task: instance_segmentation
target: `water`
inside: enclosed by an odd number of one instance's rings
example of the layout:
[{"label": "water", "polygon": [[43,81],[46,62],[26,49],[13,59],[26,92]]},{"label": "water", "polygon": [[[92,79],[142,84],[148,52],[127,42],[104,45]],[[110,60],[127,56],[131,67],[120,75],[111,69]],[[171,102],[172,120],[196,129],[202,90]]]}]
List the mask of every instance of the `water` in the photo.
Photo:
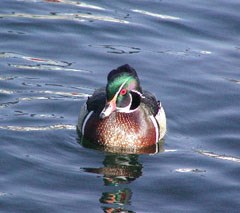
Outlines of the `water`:
[{"label": "water", "polygon": [[[240,100],[240,78],[239,73],[240,61],[240,4],[238,0],[226,1],[120,1],[86,1],[82,2],[63,0],[56,1],[32,0],[2,0],[0,4],[0,136],[1,140],[0,159],[1,172],[0,181],[0,212],[184,212],[238,212],[240,208],[240,169],[240,116],[239,112]],[[83,147],[79,144],[75,128],[80,107],[95,88],[105,85],[107,73],[112,69],[127,62],[137,70],[144,89],[152,91],[162,102],[166,110],[168,121],[168,133],[159,153],[154,155],[133,155],[115,154]]]}]

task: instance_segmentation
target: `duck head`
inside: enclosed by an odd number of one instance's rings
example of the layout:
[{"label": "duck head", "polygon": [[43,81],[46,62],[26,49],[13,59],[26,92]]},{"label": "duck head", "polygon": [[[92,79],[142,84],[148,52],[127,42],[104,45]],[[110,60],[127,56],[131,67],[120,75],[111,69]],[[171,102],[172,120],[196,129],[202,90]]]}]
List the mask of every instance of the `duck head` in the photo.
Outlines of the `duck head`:
[{"label": "duck head", "polygon": [[129,113],[137,109],[140,104],[141,100],[142,96],[143,98],[142,92],[142,88],[141,90],[139,79],[136,72],[133,68],[126,64],[126,65],[121,66],[116,69],[111,71],[108,75],[108,82],[106,88],[106,103],[104,108],[100,114],[100,118],[104,118],[109,116],[112,112],[116,111],[118,112]]}]

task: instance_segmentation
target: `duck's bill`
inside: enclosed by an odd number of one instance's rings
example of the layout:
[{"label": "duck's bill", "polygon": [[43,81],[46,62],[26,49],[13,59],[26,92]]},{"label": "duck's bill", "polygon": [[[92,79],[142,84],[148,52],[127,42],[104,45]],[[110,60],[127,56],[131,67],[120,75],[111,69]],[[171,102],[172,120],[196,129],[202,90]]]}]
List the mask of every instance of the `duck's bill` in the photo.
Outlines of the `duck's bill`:
[{"label": "duck's bill", "polygon": [[109,116],[112,112],[116,110],[116,104],[115,100],[111,100],[110,102],[107,102],[104,108],[100,114],[99,117],[102,119]]}]

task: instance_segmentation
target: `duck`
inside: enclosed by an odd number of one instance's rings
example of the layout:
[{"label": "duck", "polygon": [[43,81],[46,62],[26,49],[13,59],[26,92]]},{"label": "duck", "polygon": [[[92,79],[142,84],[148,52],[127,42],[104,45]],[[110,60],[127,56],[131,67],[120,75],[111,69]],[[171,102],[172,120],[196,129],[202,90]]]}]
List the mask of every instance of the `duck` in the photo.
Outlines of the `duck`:
[{"label": "duck", "polygon": [[167,127],[166,122],[166,115],[163,107],[160,101],[151,93],[142,89],[138,75],[135,69],[129,65],[125,64],[113,70],[108,74],[106,87],[96,89],[93,93],[81,107],[78,119],[77,129],[83,139],[90,141],[91,143],[105,147],[115,147],[122,148],[139,149],[156,145],[166,134]]}]

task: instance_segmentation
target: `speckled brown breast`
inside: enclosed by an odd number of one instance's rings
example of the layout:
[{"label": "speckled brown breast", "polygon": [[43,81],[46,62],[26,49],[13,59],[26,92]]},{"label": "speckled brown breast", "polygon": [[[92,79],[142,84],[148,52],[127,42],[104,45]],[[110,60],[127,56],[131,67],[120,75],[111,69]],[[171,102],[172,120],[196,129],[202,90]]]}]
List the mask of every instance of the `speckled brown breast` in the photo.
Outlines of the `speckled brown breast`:
[{"label": "speckled brown breast", "polygon": [[93,141],[99,144],[106,146],[113,146],[125,148],[140,148],[156,144],[156,131],[151,119],[147,116],[145,112],[140,110],[137,110],[131,113],[126,113],[114,112],[108,117],[100,120],[98,114],[93,113],[89,119],[86,124],[85,129],[84,137],[89,140]]}]

